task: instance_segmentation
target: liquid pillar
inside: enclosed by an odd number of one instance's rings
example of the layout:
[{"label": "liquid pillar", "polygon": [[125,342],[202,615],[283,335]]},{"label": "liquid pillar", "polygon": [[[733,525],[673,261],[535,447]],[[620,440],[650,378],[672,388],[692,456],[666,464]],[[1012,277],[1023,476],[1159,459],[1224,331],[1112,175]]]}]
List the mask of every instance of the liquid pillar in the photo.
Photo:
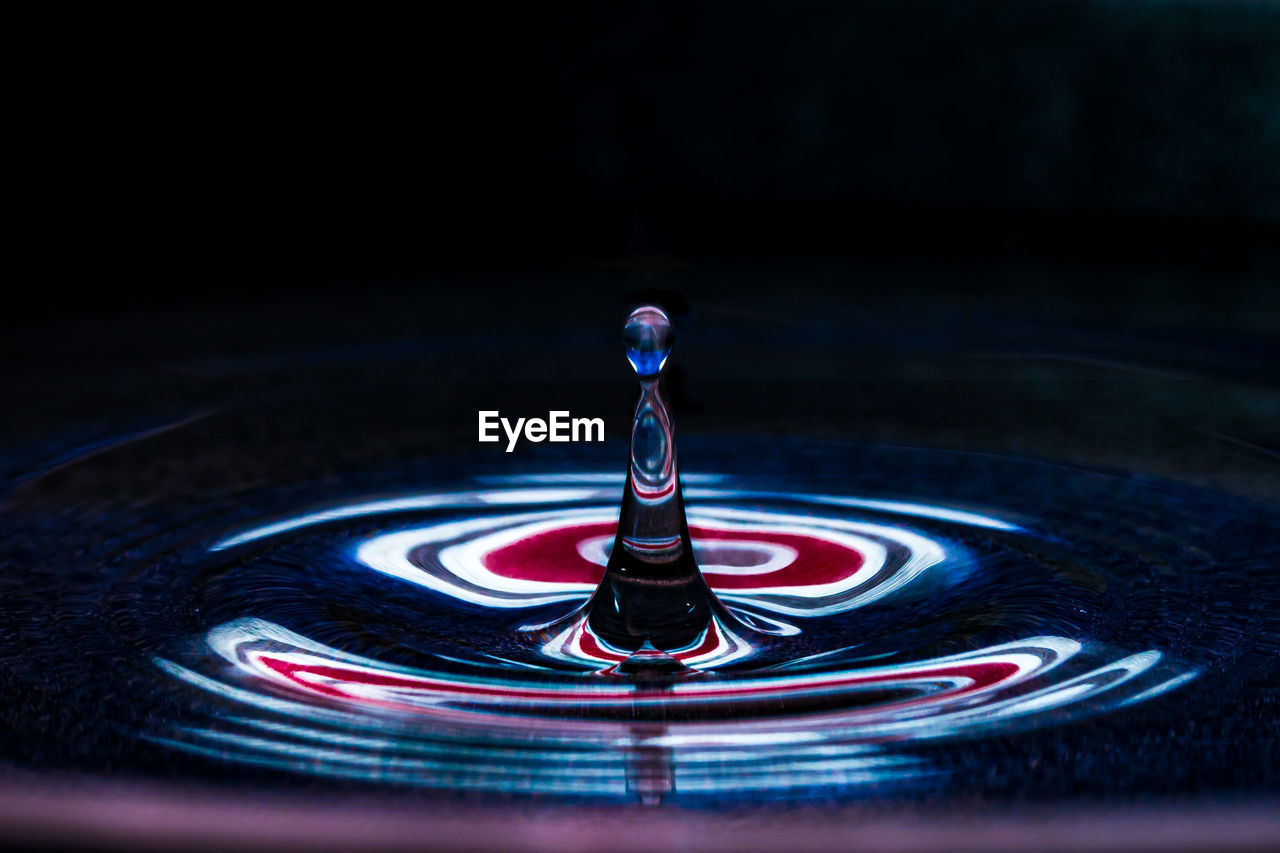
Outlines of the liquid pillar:
[{"label": "liquid pillar", "polygon": [[716,619],[736,622],[708,587],[694,558],[681,492],[673,427],[661,387],[661,375],[675,338],[669,316],[654,306],[639,307],[627,318],[622,335],[627,356],[639,379],[640,393],[632,424],[629,463],[617,533],[603,578],[587,606],[589,627],[598,637],[618,649],[647,653],[657,667],[668,652],[690,647],[703,637]]}]

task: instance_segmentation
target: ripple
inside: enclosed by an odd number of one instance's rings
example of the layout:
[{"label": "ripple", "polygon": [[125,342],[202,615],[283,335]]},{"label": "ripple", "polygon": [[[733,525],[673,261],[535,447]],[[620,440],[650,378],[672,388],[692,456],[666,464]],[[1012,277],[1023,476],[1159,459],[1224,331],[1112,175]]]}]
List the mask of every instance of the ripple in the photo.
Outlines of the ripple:
[{"label": "ripple", "polygon": [[[142,736],[182,751],[300,773],[425,787],[598,798],[720,797],[734,791],[788,793],[884,784],[927,786],[948,769],[918,748],[1054,726],[1147,702],[1194,681],[1199,669],[1153,648],[1122,649],[1101,641],[1061,634],[1032,634],[948,654],[920,654],[907,648],[876,652],[858,639],[859,611],[873,607],[893,613],[895,600],[944,592],[964,600],[977,566],[999,564],[990,552],[980,561],[959,541],[967,528],[1002,538],[1001,549],[1027,548],[1044,537],[1009,520],[948,506],[834,495],[733,488],[731,477],[707,476],[716,488],[688,489],[693,545],[708,582],[737,616],[770,636],[747,641],[718,620],[690,647],[657,654],[680,667],[670,678],[630,678],[619,675],[633,653],[608,647],[582,619],[563,620],[593,593],[617,529],[608,474],[509,477],[486,488],[357,501],[252,527],[216,541],[210,554],[234,554],[247,547],[294,550],[305,533],[344,553],[349,564],[421,592],[432,614],[454,608],[470,628],[464,642],[418,640],[416,649],[434,663],[409,665],[324,641],[247,612],[210,629],[188,662],[157,654],[159,670],[220,702],[210,719]],[[394,525],[403,513],[440,512],[429,524]],[[915,626],[906,622],[887,634],[901,644]],[[357,520],[368,533],[335,535]]]},{"label": "ripple", "polygon": [[[84,476],[48,481],[9,508],[0,559],[24,569],[0,577],[0,674],[14,699],[4,711],[11,754],[35,767],[322,791],[386,785],[437,798],[451,793],[728,808],[749,802],[815,803],[957,797],[990,799],[1241,789],[1250,778],[1265,780],[1277,722],[1264,709],[1280,646],[1275,509],[1216,492],[1000,457],[896,448],[797,444],[769,457],[770,474],[684,473],[695,555],[737,623],[718,623],[684,649],[633,653],[611,648],[575,617],[607,559],[622,482],[602,451],[587,469],[525,472],[458,462],[369,470],[359,482],[255,482],[239,492],[137,502],[87,498]],[[763,452],[753,441],[720,439],[691,447],[723,470]]]}]

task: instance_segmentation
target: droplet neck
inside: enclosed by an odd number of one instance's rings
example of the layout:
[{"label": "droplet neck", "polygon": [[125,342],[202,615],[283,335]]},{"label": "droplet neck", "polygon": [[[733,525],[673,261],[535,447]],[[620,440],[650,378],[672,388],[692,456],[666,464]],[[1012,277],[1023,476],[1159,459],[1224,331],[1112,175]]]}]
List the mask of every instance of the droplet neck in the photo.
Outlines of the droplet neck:
[{"label": "droplet neck", "polygon": [[640,395],[632,422],[628,474],[614,552],[619,561],[625,553],[631,560],[657,568],[676,562],[690,550],[678,475],[673,427],[657,378],[642,381]]}]

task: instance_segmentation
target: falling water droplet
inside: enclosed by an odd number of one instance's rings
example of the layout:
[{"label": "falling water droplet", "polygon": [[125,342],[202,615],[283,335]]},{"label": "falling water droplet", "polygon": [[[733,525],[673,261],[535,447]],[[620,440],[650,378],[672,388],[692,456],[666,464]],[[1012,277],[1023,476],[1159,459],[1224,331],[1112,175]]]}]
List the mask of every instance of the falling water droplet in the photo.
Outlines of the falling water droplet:
[{"label": "falling water droplet", "polygon": [[632,312],[625,322],[622,339],[626,350],[627,357],[641,380],[655,378],[660,375],[675,340],[674,329],[667,314],[656,306],[643,306]]}]

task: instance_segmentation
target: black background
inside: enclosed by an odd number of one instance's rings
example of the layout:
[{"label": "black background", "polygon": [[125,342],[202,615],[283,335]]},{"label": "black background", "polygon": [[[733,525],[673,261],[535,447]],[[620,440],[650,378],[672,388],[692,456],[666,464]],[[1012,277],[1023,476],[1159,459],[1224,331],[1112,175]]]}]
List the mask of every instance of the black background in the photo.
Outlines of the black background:
[{"label": "black background", "polygon": [[[398,11],[241,6],[64,9],[20,17],[10,33],[18,48],[9,125],[18,259],[6,318],[21,323],[80,314],[111,316],[152,307],[199,311],[211,302],[363,292],[365,288],[438,289],[443,273],[484,274],[481,286],[506,296],[523,288],[508,271],[599,268],[601,286],[632,295],[635,264],[718,256],[840,256],[864,260],[990,261],[1015,257],[1052,267],[1063,263],[1206,271],[1232,281],[1276,278],[1280,202],[1280,5],[1270,2],[956,2],[719,3],[436,4]],[[831,285],[841,299],[859,285]]]}]

